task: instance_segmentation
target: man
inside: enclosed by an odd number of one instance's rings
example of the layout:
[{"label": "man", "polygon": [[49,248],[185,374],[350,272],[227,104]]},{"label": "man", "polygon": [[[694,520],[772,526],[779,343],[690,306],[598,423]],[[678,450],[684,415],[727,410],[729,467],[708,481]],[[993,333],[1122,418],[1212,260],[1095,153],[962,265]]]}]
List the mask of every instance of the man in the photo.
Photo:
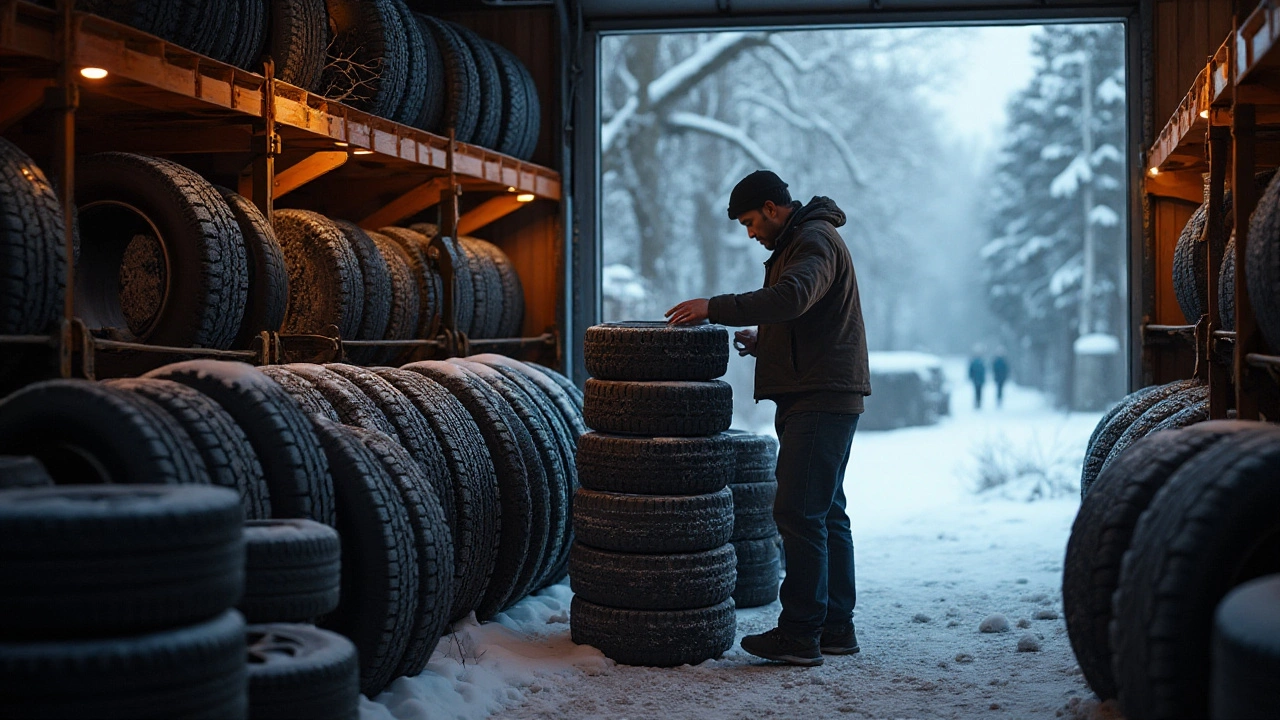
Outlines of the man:
[{"label": "man", "polygon": [[996,396],[997,408],[1002,407],[1003,393],[1004,386],[1008,379],[1009,373],[1009,368],[1003,348],[997,351],[997,355],[992,362],[992,367],[993,377],[996,389]]},{"label": "man", "polygon": [[727,214],[745,227],[748,235],[769,250],[763,290],[685,301],[665,313],[672,324],[709,321],[730,326],[754,326],[734,334],[740,355],[756,355],[755,399],[772,399],[778,404],[775,423],[780,443],[774,516],[784,543],[787,571],[780,593],[783,608],[776,629],[742,639],[743,649],[762,658],[802,665],[821,665],[825,654],[851,654],[859,651],[852,618],[855,602],[853,547],[842,484],[851,444],[870,384],[864,327],[856,279],[848,249],[836,229],[845,223],[845,214],[827,197],[815,197],[806,205],[792,201],[786,184],[773,172],[757,171],[744,178],[732,191]]},{"label": "man", "polygon": [[975,405],[975,409],[980,409],[981,407],[983,388],[985,384],[986,374],[985,362],[982,357],[979,350],[975,350],[974,356],[969,364],[968,373],[969,378],[974,388]]}]

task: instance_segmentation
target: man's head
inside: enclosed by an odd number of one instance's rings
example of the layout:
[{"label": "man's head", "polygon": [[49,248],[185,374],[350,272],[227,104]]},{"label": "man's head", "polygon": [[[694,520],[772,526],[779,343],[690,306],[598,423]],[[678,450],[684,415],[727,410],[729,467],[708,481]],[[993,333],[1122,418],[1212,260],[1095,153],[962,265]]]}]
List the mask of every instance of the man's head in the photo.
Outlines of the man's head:
[{"label": "man's head", "polygon": [[731,194],[728,210],[729,218],[738,220],[746,229],[749,236],[757,240],[767,249],[772,250],[792,211],[790,194],[785,183],[775,173],[765,170],[758,170],[748,175],[736,185]]}]

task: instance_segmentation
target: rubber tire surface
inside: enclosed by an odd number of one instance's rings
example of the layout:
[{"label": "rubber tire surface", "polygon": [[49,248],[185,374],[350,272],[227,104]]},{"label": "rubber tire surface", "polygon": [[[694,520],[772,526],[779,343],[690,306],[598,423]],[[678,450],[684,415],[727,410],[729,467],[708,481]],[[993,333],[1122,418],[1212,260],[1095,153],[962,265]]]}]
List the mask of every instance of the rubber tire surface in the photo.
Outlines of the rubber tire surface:
[{"label": "rubber tire surface", "polygon": [[[179,347],[230,348],[234,343],[249,293],[248,267],[244,241],[234,214],[213,186],[190,169],[163,159],[115,152],[95,154],[78,161],[76,171],[76,198],[82,218],[88,211],[86,206],[99,202],[127,203],[152,221],[168,259],[167,299],[140,341]],[[81,244],[77,275],[78,311],[90,328],[107,327],[128,328],[119,300],[119,271],[128,238],[109,240],[86,235]],[[135,373],[139,367],[152,367],[148,357],[120,360],[121,367]],[[100,224],[82,220],[81,233]]]},{"label": "rubber tire surface", "polygon": [[1112,666],[1118,683],[1120,705],[1133,720],[1156,717],[1205,717],[1209,710],[1211,633],[1214,608],[1233,587],[1256,577],[1280,571],[1280,520],[1273,511],[1280,501],[1280,486],[1273,481],[1280,464],[1280,430],[1262,424],[1258,430],[1242,431],[1184,464],[1157,494],[1136,527],[1130,549],[1125,555],[1113,606],[1110,634],[1113,650]]},{"label": "rubber tire surface", "polygon": [[306,379],[325,399],[336,412],[341,423],[390,435],[395,435],[395,429],[381,409],[352,382],[320,365],[304,363],[294,363],[282,366],[287,371]]},{"label": "rubber tire surface", "polygon": [[581,403],[574,400],[573,396],[559,383],[546,373],[526,363],[498,354],[487,353],[469,356],[467,359],[500,368],[507,368],[521,373],[534,383],[556,407],[569,429],[576,446],[580,436],[588,432],[582,417]]},{"label": "rubber tire surface", "polygon": [[342,575],[339,607],[321,621],[320,626],[344,635],[356,645],[359,657],[361,691],[372,698],[392,681],[407,646],[418,605],[417,591],[419,579],[410,517],[391,478],[376,455],[363,445],[357,430],[316,417],[316,429],[330,465],[339,508],[337,529],[342,540]]},{"label": "rubber tire surface", "polygon": [[672,326],[665,322],[634,321],[596,325],[586,330],[583,348],[586,369],[591,376],[603,380],[640,381],[666,380],[685,381],[705,381],[721,377],[727,370],[729,355],[729,334],[723,326],[710,324],[683,326]]},{"label": "rubber tire surface", "polygon": [[529,112],[526,86],[519,62],[515,55],[497,43],[486,40],[487,46],[495,60],[502,89],[503,102],[501,116],[500,128],[495,149],[504,154],[515,156],[521,151],[526,142],[525,136]]},{"label": "rubber tire surface", "polygon": [[403,20],[394,0],[325,0],[331,37],[327,50],[326,64],[321,77],[322,95],[369,113],[395,120],[405,94],[409,67],[409,49]]},{"label": "rubber tire surface", "polygon": [[243,529],[246,547],[245,574],[245,591],[237,607],[250,623],[280,622],[309,622],[334,610],[339,602],[341,564],[341,545],[338,533],[331,527],[306,519],[247,520]]},{"label": "rubber tire surface", "polygon": [[0,490],[23,488],[50,487],[54,484],[44,467],[36,458],[28,456],[0,456]]},{"label": "rubber tire surface", "polygon": [[491,338],[502,337],[506,296],[502,276],[490,250],[481,246],[475,238],[461,237],[459,244],[466,255],[471,269],[473,290],[475,297],[476,310],[473,325],[474,336],[480,338]]},{"label": "rubber tire surface", "polygon": [[[246,248],[247,257],[248,295],[240,322],[239,330],[233,343],[233,348],[248,349],[261,331],[279,332],[288,306],[289,280],[283,253],[270,222],[251,201],[228,189],[214,186],[227,204],[240,229]],[[257,3],[262,0],[246,0]]]},{"label": "rubber tire surface", "polygon": [[657,496],[610,493],[581,489],[577,491],[573,507],[575,537],[582,543],[598,549],[629,553],[687,553],[713,549],[729,542],[733,526],[732,494],[727,487],[715,493],[693,496]]},{"label": "rubber tire surface", "polygon": [[526,116],[525,135],[523,144],[516,156],[524,161],[532,158],[538,145],[542,118],[541,113],[541,107],[537,88],[529,69],[522,63],[518,64],[525,86],[526,108]]},{"label": "rubber tire surface", "polygon": [[729,428],[732,418],[732,387],[722,381],[694,382],[668,381],[645,382],[609,381],[591,378],[586,381],[584,400],[584,420],[587,426],[600,432],[648,436],[704,436],[719,433]]},{"label": "rubber tire surface", "polygon": [[1273,179],[1259,198],[1256,208],[1250,219],[1246,269],[1248,295],[1256,317],[1258,327],[1272,352],[1280,348],[1280,181]]},{"label": "rubber tire surface", "polygon": [[198,450],[213,484],[233,489],[240,495],[246,520],[271,518],[270,499],[262,465],[244,432],[221,406],[196,390],[173,381],[150,379],[109,380],[107,385],[133,392],[160,406],[188,435]]},{"label": "rubber tire surface", "polygon": [[776,468],[779,445],[777,439],[771,436],[755,434],[739,430],[731,429],[724,434],[734,443],[737,452],[734,478],[731,482],[738,484],[761,482],[776,482]]},{"label": "rubber tire surface", "polygon": [[377,373],[404,394],[426,418],[436,435],[451,473],[455,519],[451,525],[454,541],[454,601],[450,619],[457,620],[473,611],[483,597],[494,568],[500,533],[500,509],[496,471],[480,429],[468,411],[444,386],[418,373],[395,369],[377,369]]},{"label": "rubber tire surface", "polygon": [[773,537],[764,539],[739,541],[733,543],[737,556],[737,582],[732,595],[736,607],[743,609],[771,604],[779,598],[781,568],[779,548]]},{"label": "rubber tire surface", "polygon": [[187,361],[169,365],[148,373],[145,377],[173,380],[192,387],[210,397],[227,411],[243,429],[263,465],[274,517],[300,517],[312,519],[332,526],[334,522],[333,490],[326,459],[308,416],[286,391],[265,375],[244,363],[204,361]]},{"label": "rubber tire surface", "polygon": [[476,302],[477,298],[475,284],[469,268],[469,261],[465,251],[454,239],[442,237],[442,242],[453,260],[455,290],[454,303],[454,318],[457,331],[468,334],[473,334],[478,315]]},{"label": "rubber tire surface", "polygon": [[244,545],[241,530],[243,518],[238,495],[224,488],[188,486],[131,486],[126,485],[16,489],[0,493],[0,534],[6,539],[0,550],[0,636],[8,640],[48,640],[128,635],[184,625],[214,617],[232,606],[243,591]]},{"label": "rubber tire surface", "polygon": [[773,510],[777,489],[777,481],[769,483],[733,483],[728,486],[733,496],[734,522],[732,541],[754,540],[772,538],[779,533],[773,515]]},{"label": "rubber tire surface", "polygon": [[[420,306],[420,289],[409,264],[409,257],[393,239],[381,233],[371,232],[370,236],[375,243],[388,271],[392,289],[388,311],[388,323],[382,339],[389,340],[414,339],[417,335]],[[412,352],[394,348],[387,348],[377,352],[371,364],[382,364],[395,362],[402,354],[412,356]]]},{"label": "rubber tire surface", "polygon": [[[366,340],[381,340],[386,335],[392,301],[392,281],[389,268],[373,239],[363,230],[354,224],[346,221],[334,221],[344,235],[357,258],[363,287],[363,301],[360,324],[356,335],[345,339]],[[346,353],[355,364],[367,364],[380,361],[383,350],[376,348],[353,348]]]},{"label": "rubber tire surface", "polygon": [[574,542],[570,555],[570,574],[575,595],[593,603],[616,608],[670,610],[717,605],[729,598],[734,589],[736,558],[732,544],[705,551],[679,554],[643,554],[608,552]]},{"label": "rubber tire surface", "polygon": [[[1202,239],[1207,223],[1207,203],[1198,207],[1181,232],[1175,248],[1173,271],[1173,279],[1176,298],[1187,322],[1193,325],[1209,310],[1206,295],[1207,284],[1205,276],[1207,263],[1208,238]],[[1231,212],[1231,192],[1226,190],[1223,201],[1224,221],[1220,230],[1229,233]]]},{"label": "rubber tire surface", "polygon": [[1135,420],[1115,442],[1100,471],[1101,473],[1133,444],[1150,433],[1165,420],[1187,409],[1199,406],[1207,402],[1209,390],[1206,385],[1197,385],[1164,399],[1150,408]]},{"label": "rubber tire surface", "polygon": [[408,125],[414,125],[421,115],[432,78],[440,76],[437,68],[430,64],[434,56],[426,48],[420,24],[403,0],[390,0],[397,13],[400,26],[405,36],[406,60],[405,87],[400,101],[395,110],[393,119],[397,122]]},{"label": "rubber tire surface", "polygon": [[270,0],[270,19],[266,51],[275,62],[275,78],[312,92],[319,92],[329,44],[328,19],[325,0]]},{"label": "rubber tire surface", "polygon": [[1101,420],[1089,442],[1081,476],[1081,495],[1083,499],[1102,468],[1114,444],[1133,422],[1149,409],[1164,400],[1197,384],[1195,380],[1185,380],[1140,390],[1127,396]]},{"label": "rubber tire surface", "polygon": [[123,484],[209,484],[209,473],[190,437],[168,417],[164,410],[150,401],[131,392],[84,380],[54,380],[31,384],[0,401],[0,455],[27,454],[41,461],[56,484],[114,483]]},{"label": "rubber tire surface", "polygon": [[578,478],[584,488],[619,493],[663,495],[695,495],[715,492],[725,487],[733,480],[737,449],[725,434],[704,437],[682,438],[621,436],[590,432],[579,437],[576,461]]},{"label": "rubber tire surface", "polygon": [[[65,230],[60,201],[51,184],[34,160],[6,139],[0,138],[0,334],[40,334],[58,323],[65,291],[66,261],[64,240]],[[0,361],[0,372],[9,364]]]},{"label": "rubber tire surface", "polygon": [[412,12],[412,22],[416,23],[422,40],[425,56],[427,83],[422,105],[417,116],[411,124],[418,128],[430,131],[440,124],[445,102],[445,72],[444,61],[439,47],[430,27],[418,13]]},{"label": "rubber tire surface", "polygon": [[496,61],[486,42],[469,28],[457,23],[449,23],[471,56],[477,71],[479,102],[479,113],[475,130],[469,142],[487,148],[495,148],[502,128],[502,110],[504,106],[503,88]]},{"label": "rubber tire surface", "polygon": [[245,652],[245,625],[238,613],[229,610],[209,620],[178,628],[133,637],[22,643],[0,642],[0,676],[6,680],[0,687],[0,707],[7,718],[134,718],[143,719],[200,718],[210,720],[247,717],[248,709]]},{"label": "rubber tire surface", "polygon": [[1166,432],[1151,435],[1141,440],[1100,475],[1089,495],[1083,499],[1068,540],[1063,573],[1063,611],[1072,648],[1087,682],[1101,700],[1116,698],[1115,678],[1112,672],[1109,626],[1112,616],[1112,595],[1118,585],[1122,558],[1130,546],[1135,526],[1155,495],[1183,463],[1229,435],[1229,431]]},{"label": "rubber tire surface", "polygon": [[515,268],[509,257],[499,248],[491,243],[477,238],[472,238],[471,242],[473,249],[487,254],[489,260],[498,274],[502,299],[500,316],[496,332],[498,337],[521,337],[525,310],[523,285]]},{"label": "rubber tire surface", "polygon": [[355,646],[344,636],[309,625],[274,623],[247,626],[246,633],[248,648],[248,697],[250,718],[306,718],[310,720],[350,720],[358,716],[360,695],[358,658]]},{"label": "rubber tire surface", "polygon": [[358,259],[342,230],[327,218],[317,213],[304,210],[286,209],[274,211],[273,220],[285,259],[289,280],[289,301],[282,327],[284,333],[321,334],[330,325],[336,326],[341,337],[352,338],[358,335],[361,324],[364,301],[364,292]]},{"label": "rubber tire surface", "polygon": [[1187,408],[1166,419],[1151,429],[1151,434],[1165,430],[1181,429],[1209,420],[1209,411],[1208,402],[1206,401]]},{"label": "rubber tire surface", "polygon": [[1233,233],[1225,248],[1223,259],[1219,273],[1218,298],[1220,318],[1222,329],[1230,331],[1235,330],[1235,284],[1236,274],[1235,251],[1235,234]]},{"label": "rubber tire surface", "polygon": [[733,600],[727,600],[713,607],[679,610],[625,610],[598,605],[575,596],[571,603],[571,634],[573,642],[595,646],[608,657],[622,664],[663,667],[700,663],[705,660],[718,657],[732,647],[736,628]]},{"label": "rubber tire surface", "polygon": [[259,371],[281,386],[306,414],[311,415],[319,414],[334,422],[341,422],[337,412],[319,391],[311,381],[279,365],[261,367]]},{"label": "rubber tire surface", "polygon": [[525,362],[524,364],[542,373],[561,386],[577,406],[579,413],[583,410],[584,400],[584,394],[583,390],[579,388],[568,378],[562,374],[552,369],[535,362]]},{"label": "rubber tire surface", "polygon": [[[441,292],[439,276],[427,255],[429,241],[424,235],[410,229],[391,227],[384,227],[378,231],[390,238],[402,251],[418,287],[419,309],[416,330],[416,337],[431,338],[437,333],[440,323],[441,301]],[[412,355],[414,351],[409,351],[401,356]]]},{"label": "rubber tire surface", "polygon": [[452,27],[436,18],[419,14],[419,18],[430,34],[441,54],[444,74],[444,106],[436,125],[427,129],[437,134],[447,136],[450,128],[454,129],[456,140],[460,142],[473,142],[481,111],[481,94],[479,73],[473,57],[462,39]]},{"label": "rubber tire surface", "polygon": [[1215,718],[1253,718],[1280,717],[1280,694],[1273,680],[1280,675],[1280,627],[1276,610],[1280,605],[1280,578],[1273,575],[1246,582],[1228,594],[1216,609],[1212,651],[1213,667],[1210,715]]},{"label": "rubber tire surface", "polygon": [[231,63],[242,69],[253,72],[260,72],[259,61],[265,45],[268,22],[268,0],[239,0],[240,22],[237,31],[239,41]]}]

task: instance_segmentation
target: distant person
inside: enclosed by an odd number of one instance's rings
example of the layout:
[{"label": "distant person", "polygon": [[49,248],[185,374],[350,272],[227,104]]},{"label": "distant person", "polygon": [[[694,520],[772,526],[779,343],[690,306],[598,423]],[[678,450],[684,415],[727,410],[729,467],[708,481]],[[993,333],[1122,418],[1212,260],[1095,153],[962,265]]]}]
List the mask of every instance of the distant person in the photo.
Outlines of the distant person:
[{"label": "distant person", "polygon": [[757,171],[740,181],[731,194],[727,215],[744,226],[748,235],[769,250],[763,290],[684,301],[665,313],[672,324],[696,323],[706,319],[729,326],[760,326],[736,332],[735,345],[741,355],[756,355],[755,399],[773,399],[777,405],[775,424],[780,445],[776,474],[778,486],[773,512],[783,543],[787,570],[780,592],[782,608],[776,629],[742,638],[742,649],[758,657],[800,665],[822,665],[824,654],[849,654],[859,652],[852,616],[856,600],[853,546],[843,483],[853,437],[871,387],[864,327],[856,276],[849,251],[836,229],[845,224],[846,216],[829,197],[814,197],[806,206],[792,200],[785,183],[773,172]]},{"label": "distant person", "polygon": [[972,359],[969,365],[968,374],[970,380],[974,387],[975,399],[975,409],[980,409],[982,400],[982,392],[986,377],[986,369],[984,359],[979,355],[975,355]]},{"label": "distant person", "polygon": [[1003,392],[1003,388],[1009,376],[1009,366],[1003,354],[997,354],[992,363],[992,372],[996,390],[996,397],[997,407],[1002,407]]}]

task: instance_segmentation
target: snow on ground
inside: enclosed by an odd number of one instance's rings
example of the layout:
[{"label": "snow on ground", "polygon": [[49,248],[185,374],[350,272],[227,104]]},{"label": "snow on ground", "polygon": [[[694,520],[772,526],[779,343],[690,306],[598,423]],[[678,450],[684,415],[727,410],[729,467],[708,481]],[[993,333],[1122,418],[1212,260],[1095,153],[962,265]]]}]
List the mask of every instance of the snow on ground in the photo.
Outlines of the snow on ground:
[{"label": "snow on ground", "polygon": [[[563,583],[527,599],[491,623],[460,622],[442,642],[427,670],[417,678],[400,678],[374,701],[362,700],[361,720],[459,718],[755,718],[763,717],[952,718],[994,717],[1106,719],[1119,716],[1093,699],[1074,661],[1061,617],[1060,577],[1065,544],[1078,503],[1076,487],[1085,444],[1099,415],[1054,412],[1036,391],[1007,386],[1004,408],[994,409],[994,390],[989,384],[983,410],[975,411],[962,360],[952,358],[945,366],[952,383],[952,416],[936,426],[856,434],[846,479],[857,557],[859,600],[856,621],[862,653],[828,659],[823,667],[804,669],[766,664],[735,647],[720,659],[674,669],[637,668],[614,664],[593,648],[572,644],[567,620],[571,590]],[[780,606],[738,611],[739,636],[772,628]],[[978,625],[996,612],[1008,619],[1009,632],[982,633]],[[978,494],[979,477],[1002,485]],[[1019,643],[1039,645],[1039,651],[1019,652]]]}]

